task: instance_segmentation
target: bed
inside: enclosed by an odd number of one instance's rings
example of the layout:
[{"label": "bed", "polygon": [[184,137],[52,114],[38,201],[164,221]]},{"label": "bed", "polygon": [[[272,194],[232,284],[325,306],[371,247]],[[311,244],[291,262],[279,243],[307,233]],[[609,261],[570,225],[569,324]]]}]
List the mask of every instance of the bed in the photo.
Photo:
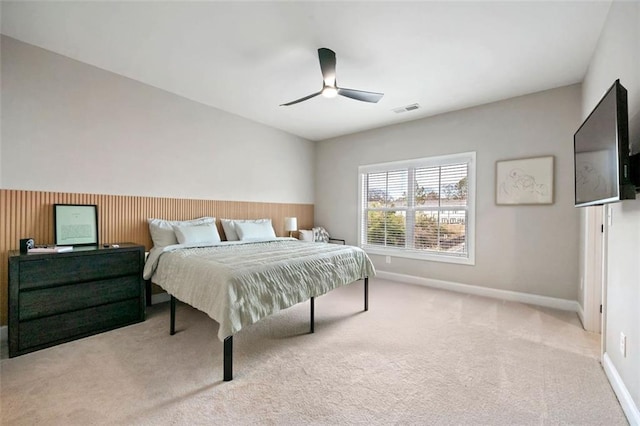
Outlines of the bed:
[{"label": "bed", "polygon": [[259,241],[231,241],[207,243],[174,244],[152,250],[145,266],[144,277],[162,287],[171,297],[170,333],[175,333],[175,307],[176,299],[204,312],[219,324],[218,337],[224,343],[223,356],[224,381],[233,380],[232,363],[233,335],[248,326],[272,314],[301,302],[311,300],[310,332],[314,331],[314,299],[336,288],[364,279],[364,311],[368,310],[368,278],[375,275],[375,270],[368,256],[362,249],[348,245],[302,242],[292,238],[278,237]]}]

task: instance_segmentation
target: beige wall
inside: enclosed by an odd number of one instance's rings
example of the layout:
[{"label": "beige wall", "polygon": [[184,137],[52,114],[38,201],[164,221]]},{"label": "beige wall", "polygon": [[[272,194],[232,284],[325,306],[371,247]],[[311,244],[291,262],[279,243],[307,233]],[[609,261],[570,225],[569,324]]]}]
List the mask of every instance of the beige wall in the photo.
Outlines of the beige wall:
[{"label": "beige wall", "polygon": [[[612,216],[611,226],[607,228],[608,242],[606,300],[605,312],[606,318],[606,330],[605,351],[616,369],[635,404],[637,414],[640,405],[640,196],[634,201],[626,201],[609,205]],[[618,78],[628,91],[629,109],[630,118],[636,116],[640,111],[640,2],[613,2],[596,51],[593,57],[583,84],[583,107],[582,116],[586,117],[613,82]],[[619,349],[620,333],[627,335],[627,356],[623,357]],[[635,153],[640,151],[640,139],[633,141]]]},{"label": "beige wall", "polygon": [[74,60],[3,36],[2,41],[2,116],[0,172],[1,188],[49,191],[267,202],[314,203],[313,180],[314,150],[312,142]]},{"label": "beige wall", "polygon": [[[476,234],[476,265],[471,266],[396,258],[388,266],[382,256],[372,256],[377,269],[415,276],[571,300],[578,300],[578,212],[573,206],[573,134],[580,122],[580,85],[574,85],[424,119],[320,142],[317,146],[316,223],[326,226],[332,234],[353,244],[357,244],[358,165],[471,151],[477,151]],[[555,155],[555,203],[549,206],[496,206],[495,201],[495,167],[497,160],[522,158]]]}]

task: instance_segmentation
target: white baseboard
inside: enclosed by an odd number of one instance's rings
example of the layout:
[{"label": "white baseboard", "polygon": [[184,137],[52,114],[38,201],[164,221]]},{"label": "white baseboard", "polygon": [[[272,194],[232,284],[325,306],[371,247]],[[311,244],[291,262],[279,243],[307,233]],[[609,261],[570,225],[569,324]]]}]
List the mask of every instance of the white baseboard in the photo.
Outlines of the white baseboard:
[{"label": "white baseboard", "polygon": [[603,365],[605,372],[614,391],[631,426],[640,426],[640,412],[629,392],[607,353],[605,353],[603,357]]},{"label": "white baseboard", "polygon": [[585,324],[584,310],[582,306],[578,303],[578,308],[577,313],[583,327],[584,328],[586,329]]},{"label": "white baseboard", "polygon": [[8,326],[0,326],[0,341],[4,343],[6,343],[8,340]]},{"label": "white baseboard", "polygon": [[469,294],[536,305],[569,311],[578,312],[580,306],[577,301],[556,298],[511,291],[476,286],[447,281],[407,275],[383,271],[377,271],[376,276],[378,278],[420,285],[452,291]]}]

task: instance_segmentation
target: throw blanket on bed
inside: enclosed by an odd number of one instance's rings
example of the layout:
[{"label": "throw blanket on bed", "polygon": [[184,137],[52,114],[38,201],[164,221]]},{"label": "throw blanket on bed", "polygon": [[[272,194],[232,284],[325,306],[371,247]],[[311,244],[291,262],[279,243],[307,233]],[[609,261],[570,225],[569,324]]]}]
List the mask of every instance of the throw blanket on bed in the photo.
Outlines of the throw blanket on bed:
[{"label": "throw blanket on bed", "polygon": [[362,249],[352,246],[280,240],[234,244],[221,244],[209,247],[183,248],[172,246],[165,248],[152,262],[158,266],[147,264],[146,275],[150,274],[154,267],[153,281],[176,298],[206,313],[220,324],[218,336],[221,341],[245,327],[280,310],[323,294],[333,289],[366,277],[375,276],[375,270],[368,256]]}]

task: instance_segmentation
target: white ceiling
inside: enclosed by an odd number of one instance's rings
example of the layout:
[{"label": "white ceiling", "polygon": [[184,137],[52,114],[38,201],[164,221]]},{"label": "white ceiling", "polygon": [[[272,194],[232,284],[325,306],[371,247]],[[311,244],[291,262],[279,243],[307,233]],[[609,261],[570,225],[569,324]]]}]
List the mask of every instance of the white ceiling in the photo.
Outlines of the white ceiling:
[{"label": "white ceiling", "polygon": [[[1,22],[3,34],[223,110],[275,127],[311,140],[319,140],[548,89],[582,81],[609,9],[610,1],[410,2],[289,2],[271,1],[249,2],[108,2],[2,1]],[[318,91],[323,85],[317,55],[318,47],[328,47],[337,53],[337,82],[342,87],[386,93],[377,105],[340,97],[329,99],[320,96],[294,106],[282,107],[278,105]],[[396,114],[392,109],[417,102],[422,109]]]}]

